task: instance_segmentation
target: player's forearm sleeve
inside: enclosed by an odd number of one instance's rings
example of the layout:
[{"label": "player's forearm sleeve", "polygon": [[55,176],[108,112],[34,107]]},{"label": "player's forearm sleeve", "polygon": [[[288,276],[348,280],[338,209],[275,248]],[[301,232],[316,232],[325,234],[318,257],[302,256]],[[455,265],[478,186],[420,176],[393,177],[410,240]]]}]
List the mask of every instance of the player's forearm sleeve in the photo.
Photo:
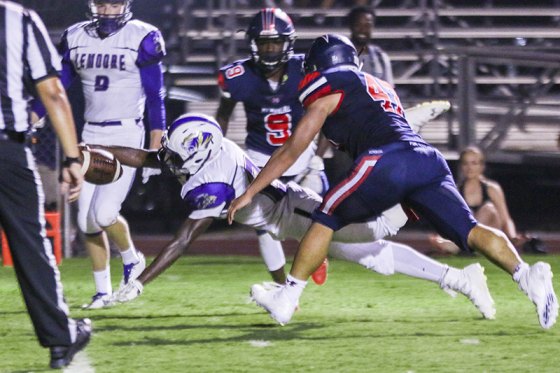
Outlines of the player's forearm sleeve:
[{"label": "player's forearm sleeve", "polygon": [[151,130],[160,129],[165,130],[165,120],[166,122],[164,101],[165,93],[163,85],[163,74],[161,68],[161,63],[145,66],[140,68],[141,81],[146,95],[146,106],[148,114],[149,125]]}]

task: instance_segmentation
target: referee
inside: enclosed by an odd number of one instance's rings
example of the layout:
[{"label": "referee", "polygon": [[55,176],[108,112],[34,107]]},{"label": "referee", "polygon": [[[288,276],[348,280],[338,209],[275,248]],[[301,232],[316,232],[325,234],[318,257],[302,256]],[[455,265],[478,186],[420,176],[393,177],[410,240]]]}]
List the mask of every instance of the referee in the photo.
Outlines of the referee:
[{"label": "referee", "polygon": [[51,248],[50,241],[46,239],[42,187],[33,156],[26,142],[26,134],[30,128],[29,102],[37,93],[47,110],[66,157],[62,173],[62,189],[68,192],[69,201],[77,200],[83,180],[80,169],[75,127],[67,97],[56,72],[61,69],[60,60],[43,23],[36,13],[10,1],[0,0],[0,222],[6,233],[13,258],[15,272],[32,322],[40,344],[50,348],[50,368],[60,368],[69,364],[76,352],[84,348],[89,341],[91,332],[91,323],[88,319],[74,320],[68,317],[68,307],[64,301],[60,277]]}]

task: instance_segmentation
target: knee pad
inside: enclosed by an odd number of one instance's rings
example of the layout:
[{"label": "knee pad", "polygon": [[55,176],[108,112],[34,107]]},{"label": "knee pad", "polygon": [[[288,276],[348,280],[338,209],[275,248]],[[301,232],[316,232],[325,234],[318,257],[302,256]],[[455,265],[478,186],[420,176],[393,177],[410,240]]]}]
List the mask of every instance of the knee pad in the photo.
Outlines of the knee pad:
[{"label": "knee pad", "polygon": [[282,246],[280,241],[273,239],[271,235],[267,233],[263,234],[262,231],[257,231],[259,232],[258,236],[259,248],[261,255],[269,272],[275,271],[283,267],[286,262],[285,257]]},{"label": "knee pad", "polygon": [[77,217],[77,225],[80,231],[86,234],[94,234],[99,233],[102,229],[96,222],[95,220],[88,210],[83,211],[79,209]]},{"label": "knee pad", "polygon": [[120,212],[120,206],[110,206],[103,204],[98,207],[94,213],[94,218],[97,225],[103,228],[113,225],[116,222]]}]

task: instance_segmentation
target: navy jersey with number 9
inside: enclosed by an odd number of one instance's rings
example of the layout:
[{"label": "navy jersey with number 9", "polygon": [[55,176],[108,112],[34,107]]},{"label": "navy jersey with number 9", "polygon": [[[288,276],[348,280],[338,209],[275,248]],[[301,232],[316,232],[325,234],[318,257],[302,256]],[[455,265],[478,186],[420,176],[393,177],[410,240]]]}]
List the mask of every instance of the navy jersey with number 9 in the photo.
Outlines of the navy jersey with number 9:
[{"label": "navy jersey with number 9", "polygon": [[232,100],[243,103],[247,118],[247,129],[246,148],[270,155],[290,137],[303,114],[303,109],[297,97],[298,84],[303,76],[301,70],[303,55],[294,55],[287,61],[284,75],[275,90],[250,59],[240,60],[224,67],[220,71],[218,79],[222,92]]}]

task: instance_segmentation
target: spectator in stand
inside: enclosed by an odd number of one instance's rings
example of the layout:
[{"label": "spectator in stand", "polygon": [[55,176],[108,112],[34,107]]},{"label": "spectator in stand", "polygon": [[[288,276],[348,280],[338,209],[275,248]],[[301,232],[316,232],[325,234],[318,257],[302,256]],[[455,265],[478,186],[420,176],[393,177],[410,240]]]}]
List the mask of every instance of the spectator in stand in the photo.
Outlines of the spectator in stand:
[{"label": "spectator in stand", "polygon": [[359,60],[362,65],[362,71],[366,72],[387,82],[394,86],[393,74],[390,60],[387,54],[378,46],[372,43],[372,36],[375,25],[375,20],[376,16],[373,8],[365,6],[359,6],[352,9],[348,14],[347,19],[351,34],[350,39],[355,46],[359,54]]},{"label": "spectator in stand", "polygon": [[[484,175],[485,167],[485,155],[478,147],[470,146],[461,151],[459,158],[461,177],[458,189],[470,208],[474,216],[480,223],[503,231],[512,242],[518,247],[522,245],[524,250],[535,251],[542,246],[538,239],[518,233],[514,222],[510,215],[503,190],[497,182],[488,178]],[[459,248],[453,243],[434,234],[430,239],[432,246],[447,253],[459,253]]]}]

